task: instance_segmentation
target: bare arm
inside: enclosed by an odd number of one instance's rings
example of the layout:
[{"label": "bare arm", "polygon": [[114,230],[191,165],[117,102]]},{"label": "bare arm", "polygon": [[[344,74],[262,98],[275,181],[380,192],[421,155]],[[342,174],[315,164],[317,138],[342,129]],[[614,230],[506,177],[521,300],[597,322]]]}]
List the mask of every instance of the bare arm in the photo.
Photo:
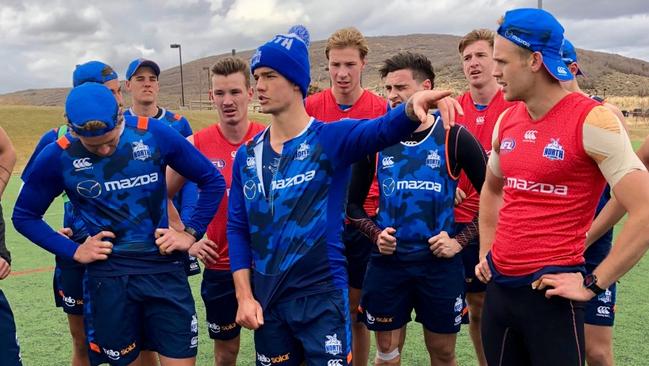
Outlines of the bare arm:
[{"label": "bare arm", "polygon": [[[168,199],[171,201],[180,190],[186,182],[186,178],[181,175],[172,168],[168,166],[166,170],[166,182],[168,195]],[[192,134],[186,138],[194,146],[194,139]]]},{"label": "bare arm", "polygon": [[0,197],[1,197],[7,185],[16,162],[16,153],[13,145],[11,141],[5,131],[0,126]]},{"label": "bare arm", "polygon": [[250,269],[241,269],[233,272],[233,276],[237,300],[238,302],[238,308],[236,318],[236,322],[242,326],[249,329],[257,329],[264,324],[263,311],[260,304],[254,298],[250,282]]}]

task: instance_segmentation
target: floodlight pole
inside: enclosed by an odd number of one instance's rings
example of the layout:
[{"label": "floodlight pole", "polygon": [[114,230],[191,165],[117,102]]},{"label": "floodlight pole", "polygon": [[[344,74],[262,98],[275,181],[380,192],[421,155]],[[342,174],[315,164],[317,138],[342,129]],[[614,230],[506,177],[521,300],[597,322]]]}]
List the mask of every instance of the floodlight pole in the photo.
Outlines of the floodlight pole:
[{"label": "floodlight pole", "polygon": [[180,75],[181,81],[181,98],[182,106],[185,107],[184,86],[183,73],[182,62],[182,58],[181,45],[179,44],[170,44],[171,49],[172,48],[177,48],[179,52]]}]

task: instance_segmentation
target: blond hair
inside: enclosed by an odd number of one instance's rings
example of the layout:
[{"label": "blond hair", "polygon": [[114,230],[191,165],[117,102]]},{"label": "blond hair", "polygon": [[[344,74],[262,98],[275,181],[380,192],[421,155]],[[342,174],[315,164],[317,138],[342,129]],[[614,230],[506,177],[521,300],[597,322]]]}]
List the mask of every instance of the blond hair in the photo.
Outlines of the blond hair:
[{"label": "blond hair", "polygon": [[482,28],[483,29],[475,29],[465,35],[460,41],[458,46],[458,50],[461,56],[465,49],[470,45],[476,42],[481,41],[486,41],[493,50],[495,33],[491,30]]},{"label": "blond hair", "polygon": [[331,49],[356,48],[359,52],[360,58],[364,60],[368,53],[369,49],[366,39],[359,30],[354,27],[346,27],[348,28],[343,28],[336,31],[328,38],[325,50],[325,54],[328,60],[329,58],[329,53]]}]

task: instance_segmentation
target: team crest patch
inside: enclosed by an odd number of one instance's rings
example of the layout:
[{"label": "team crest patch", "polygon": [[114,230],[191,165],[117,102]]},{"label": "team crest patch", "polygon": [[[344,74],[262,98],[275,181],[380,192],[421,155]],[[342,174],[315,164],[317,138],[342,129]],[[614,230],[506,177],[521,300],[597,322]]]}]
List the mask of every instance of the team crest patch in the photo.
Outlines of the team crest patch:
[{"label": "team crest patch", "polygon": [[437,150],[429,150],[426,160],[426,165],[432,169],[434,169],[439,168],[441,164],[440,165],[441,158],[439,154],[438,155]]},{"label": "team crest patch", "polygon": [[598,300],[603,303],[611,303],[612,301],[612,292],[608,289],[606,289],[605,292],[598,295]]},{"label": "team crest patch", "polygon": [[342,353],[342,342],[337,338],[337,334],[332,334],[334,335],[326,335],[325,346],[325,350],[327,354],[330,354],[334,356],[338,355]]},{"label": "team crest patch", "polygon": [[501,142],[500,147],[500,153],[508,153],[514,150],[516,143],[514,139],[510,138],[506,138]]},{"label": "team crest patch", "polygon": [[550,160],[564,160],[564,151],[563,147],[559,143],[559,139],[551,139],[551,142],[547,145],[545,147],[543,151],[543,157],[547,158]]},{"label": "team crest patch", "polygon": [[144,144],[142,140],[138,141],[132,142],[133,157],[135,160],[139,160],[144,161],[149,158],[151,157],[150,150],[148,145]]},{"label": "team crest patch", "polygon": [[456,312],[460,312],[463,310],[464,306],[463,299],[461,295],[457,297],[454,306],[454,311]]},{"label": "team crest patch", "polygon": [[485,122],[485,117],[483,116],[478,116],[475,121],[475,124],[478,125],[483,125]]},{"label": "team crest patch", "polygon": [[310,150],[309,146],[306,142],[302,142],[304,143],[301,143],[296,153],[295,159],[298,160],[302,161],[306,159],[309,155],[309,150]]}]

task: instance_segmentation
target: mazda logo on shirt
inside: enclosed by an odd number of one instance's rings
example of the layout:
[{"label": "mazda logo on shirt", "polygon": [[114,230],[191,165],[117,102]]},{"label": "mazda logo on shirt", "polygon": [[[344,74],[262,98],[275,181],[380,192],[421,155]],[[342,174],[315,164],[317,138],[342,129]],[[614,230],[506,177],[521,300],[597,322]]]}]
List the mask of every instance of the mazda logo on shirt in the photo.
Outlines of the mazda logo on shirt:
[{"label": "mazda logo on shirt", "polygon": [[93,199],[98,197],[102,192],[102,188],[100,183],[94,180],[86,180],[78,183],[76,189],[78,194],[84,197]]}]

